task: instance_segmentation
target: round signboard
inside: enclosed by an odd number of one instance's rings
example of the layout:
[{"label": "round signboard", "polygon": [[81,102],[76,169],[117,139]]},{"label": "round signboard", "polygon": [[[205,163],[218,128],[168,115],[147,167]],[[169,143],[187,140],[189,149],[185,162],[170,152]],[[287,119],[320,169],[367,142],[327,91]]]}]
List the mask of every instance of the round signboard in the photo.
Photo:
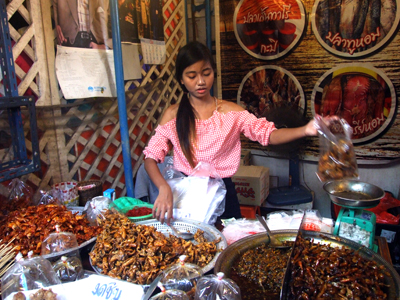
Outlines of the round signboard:
[{"label": "round signboard", "polygon": [[323,116],[336,115],[344,119],[353,129],[352,141],[354,144],[359,143],[364,143],[377,137],[390,125],[394,115],[396,107],[396,93],[393,85],[384,73],[372,66],[355,64],[344,64],[332,69],[324,74],[317,82],[312,93],[311,100],[311,109],[314,114],[318,114]]},{"label": "round signboard", "polygon": [[290,51],[299,41],[303,33],[305,26],[305,10],[301,1],[293,0],[282,0],[278,1],[272,0],[241,0],[235,10],[233,22],[235,35],[238,42],[247,53],[257,58],[265,60],[272,60],[281,57]]},{"label": "round signboard", "polygon": [[336,55],[343,57],[360,57],[374,52],[382,47],[396,32],[400,17],[399,6],[400,0],[382,0],[360,1],[333,1],[334,5],[330,5],[332,1],[324,0],[317,0],[314,4],[311,16],[312,29],[319,43],[327,50]]},{"label": "round signboard", "polygon": [[282,68],[274,66],[262,66],[256,68],[251,71],[244,77],[238,90],[237,103],[258,117],[264,117],[274,108],[286,107],[293,108],[294,111],[300,111],[304,112],[306,103],[303,90],[297,79],[289,72]]}]

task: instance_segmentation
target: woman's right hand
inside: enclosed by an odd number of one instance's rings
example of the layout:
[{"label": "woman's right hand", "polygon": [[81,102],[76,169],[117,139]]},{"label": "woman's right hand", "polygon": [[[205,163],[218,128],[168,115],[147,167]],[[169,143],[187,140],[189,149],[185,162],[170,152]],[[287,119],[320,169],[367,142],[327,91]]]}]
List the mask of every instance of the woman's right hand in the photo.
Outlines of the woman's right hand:
[{"label": "woman's right hand", "polygon": [[169,226],[171,220],[173,216],[173,196],[172,191],[169,185],[167,184],[159,187],[159,194],[155,201],[153,208],[153,217],[160,221],[163,225],[165,218],[166,213],[167,217],[166,221]]}]

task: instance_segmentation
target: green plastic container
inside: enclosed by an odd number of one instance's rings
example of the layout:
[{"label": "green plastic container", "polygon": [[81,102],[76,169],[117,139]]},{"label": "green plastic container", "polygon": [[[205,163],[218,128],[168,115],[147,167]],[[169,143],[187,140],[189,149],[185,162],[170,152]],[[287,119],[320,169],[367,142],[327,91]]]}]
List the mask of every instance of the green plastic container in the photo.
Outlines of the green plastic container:
[{"label": "green plastic container", "polygon": [[[117,199],[110,203],[109,208],[110,209],[114,208],[115,209],[120,212],[124,214],[128,213],[127,212],[135,207],[147,207],[152,209],[153,208],[153,204],[147,203],[135,198],[127,197],[122,197]],[[152,214],[147,215],[138,217],[127,217],[133,222],[138,222],[150,219],[153,219]]]}]

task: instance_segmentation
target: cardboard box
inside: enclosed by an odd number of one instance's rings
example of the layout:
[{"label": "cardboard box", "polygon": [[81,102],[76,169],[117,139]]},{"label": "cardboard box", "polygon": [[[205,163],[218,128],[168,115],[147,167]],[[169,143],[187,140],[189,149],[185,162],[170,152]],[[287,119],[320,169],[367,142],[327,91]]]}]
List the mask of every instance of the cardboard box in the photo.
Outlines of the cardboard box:
[{"label": "cardboard box", "polygon": [[251,151],[249,150],[243,150],[242,148],[241,153],[240,165],[249,166],[250,164],[251,155]]},{"label": "cardboard box", "polygon": [[238,198],[241,205],[247,205],[260,206],[264,202],[267,197],[269,193],[269,169],[265,167],[261,166],[240,166],[236,174],[232,178],[233,183],[234,181]]}]

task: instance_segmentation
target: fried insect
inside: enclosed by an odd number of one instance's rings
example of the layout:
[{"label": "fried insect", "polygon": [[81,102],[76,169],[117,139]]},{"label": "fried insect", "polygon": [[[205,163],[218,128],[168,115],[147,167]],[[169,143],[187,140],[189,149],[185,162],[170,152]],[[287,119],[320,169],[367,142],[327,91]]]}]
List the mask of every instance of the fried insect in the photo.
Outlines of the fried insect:
[{"label": "fried insect", "polygon": [[29,207],[11,212],[0,224],[0,239],[6,242],[13,240],[10,244],[16,247],[16,251],[21,253],[25,256],[32,250],[34,254],[41,255],[41,245],[44,240],[51,233],[55,231],[55,226],[58,225],[60,232],[69,232],[74,233],[79,244],[80,244],[98,235],[101,230],[100,226],[91,226],[84,216],[73,213],[64,206],[50,204],[46,205],[30,206]]},{"label": "fried insect", "polygon": [[237,283],[241,291],[242,297],[243,300],[262,300],[267,299],[271,300],[275,299],[279,299],[279,296],[287,263],[292,248],[282,249],[272,248],[265,244],[261,244],[255,248],[246,251],[233,263],[230,277]]},{"label": "fried insect", "polygon": [[204,238],[204,232],[198,230],[195,235],[196,245],[191,242],[174,236],[166,237],[162,233],[157,231],[155,227],[132,223],[125,215],[110,211],[106,211],[103,219],[98,219],[98,223],[103,229],[102,233],[98,236],[95,246],[89,255],[92,265],[96,268],[101,269],[102,274],[112,277],[143,285],[151,283],[161,270],[179,261],[179,256],[183,254],[187,256],[186,262],[196,264],[202,267],[206,266],[214,257],[218,250],[216,246],[220,239],[209,242]]},{"label": "fried insect", "polygon": [[333,247],[329,244],[314,244],[313,240],[305,239],[301,235],[296,243],[294,251],[294,256],[291,262],[293,267],[291,274],[290,286],[291,294],[289,299],[387,299],[387,295],[384,290],[388,287],[384,283],[385,271],[383,266],[378,266],[374,261],[363,258],[357,251],[344,247]]}]

